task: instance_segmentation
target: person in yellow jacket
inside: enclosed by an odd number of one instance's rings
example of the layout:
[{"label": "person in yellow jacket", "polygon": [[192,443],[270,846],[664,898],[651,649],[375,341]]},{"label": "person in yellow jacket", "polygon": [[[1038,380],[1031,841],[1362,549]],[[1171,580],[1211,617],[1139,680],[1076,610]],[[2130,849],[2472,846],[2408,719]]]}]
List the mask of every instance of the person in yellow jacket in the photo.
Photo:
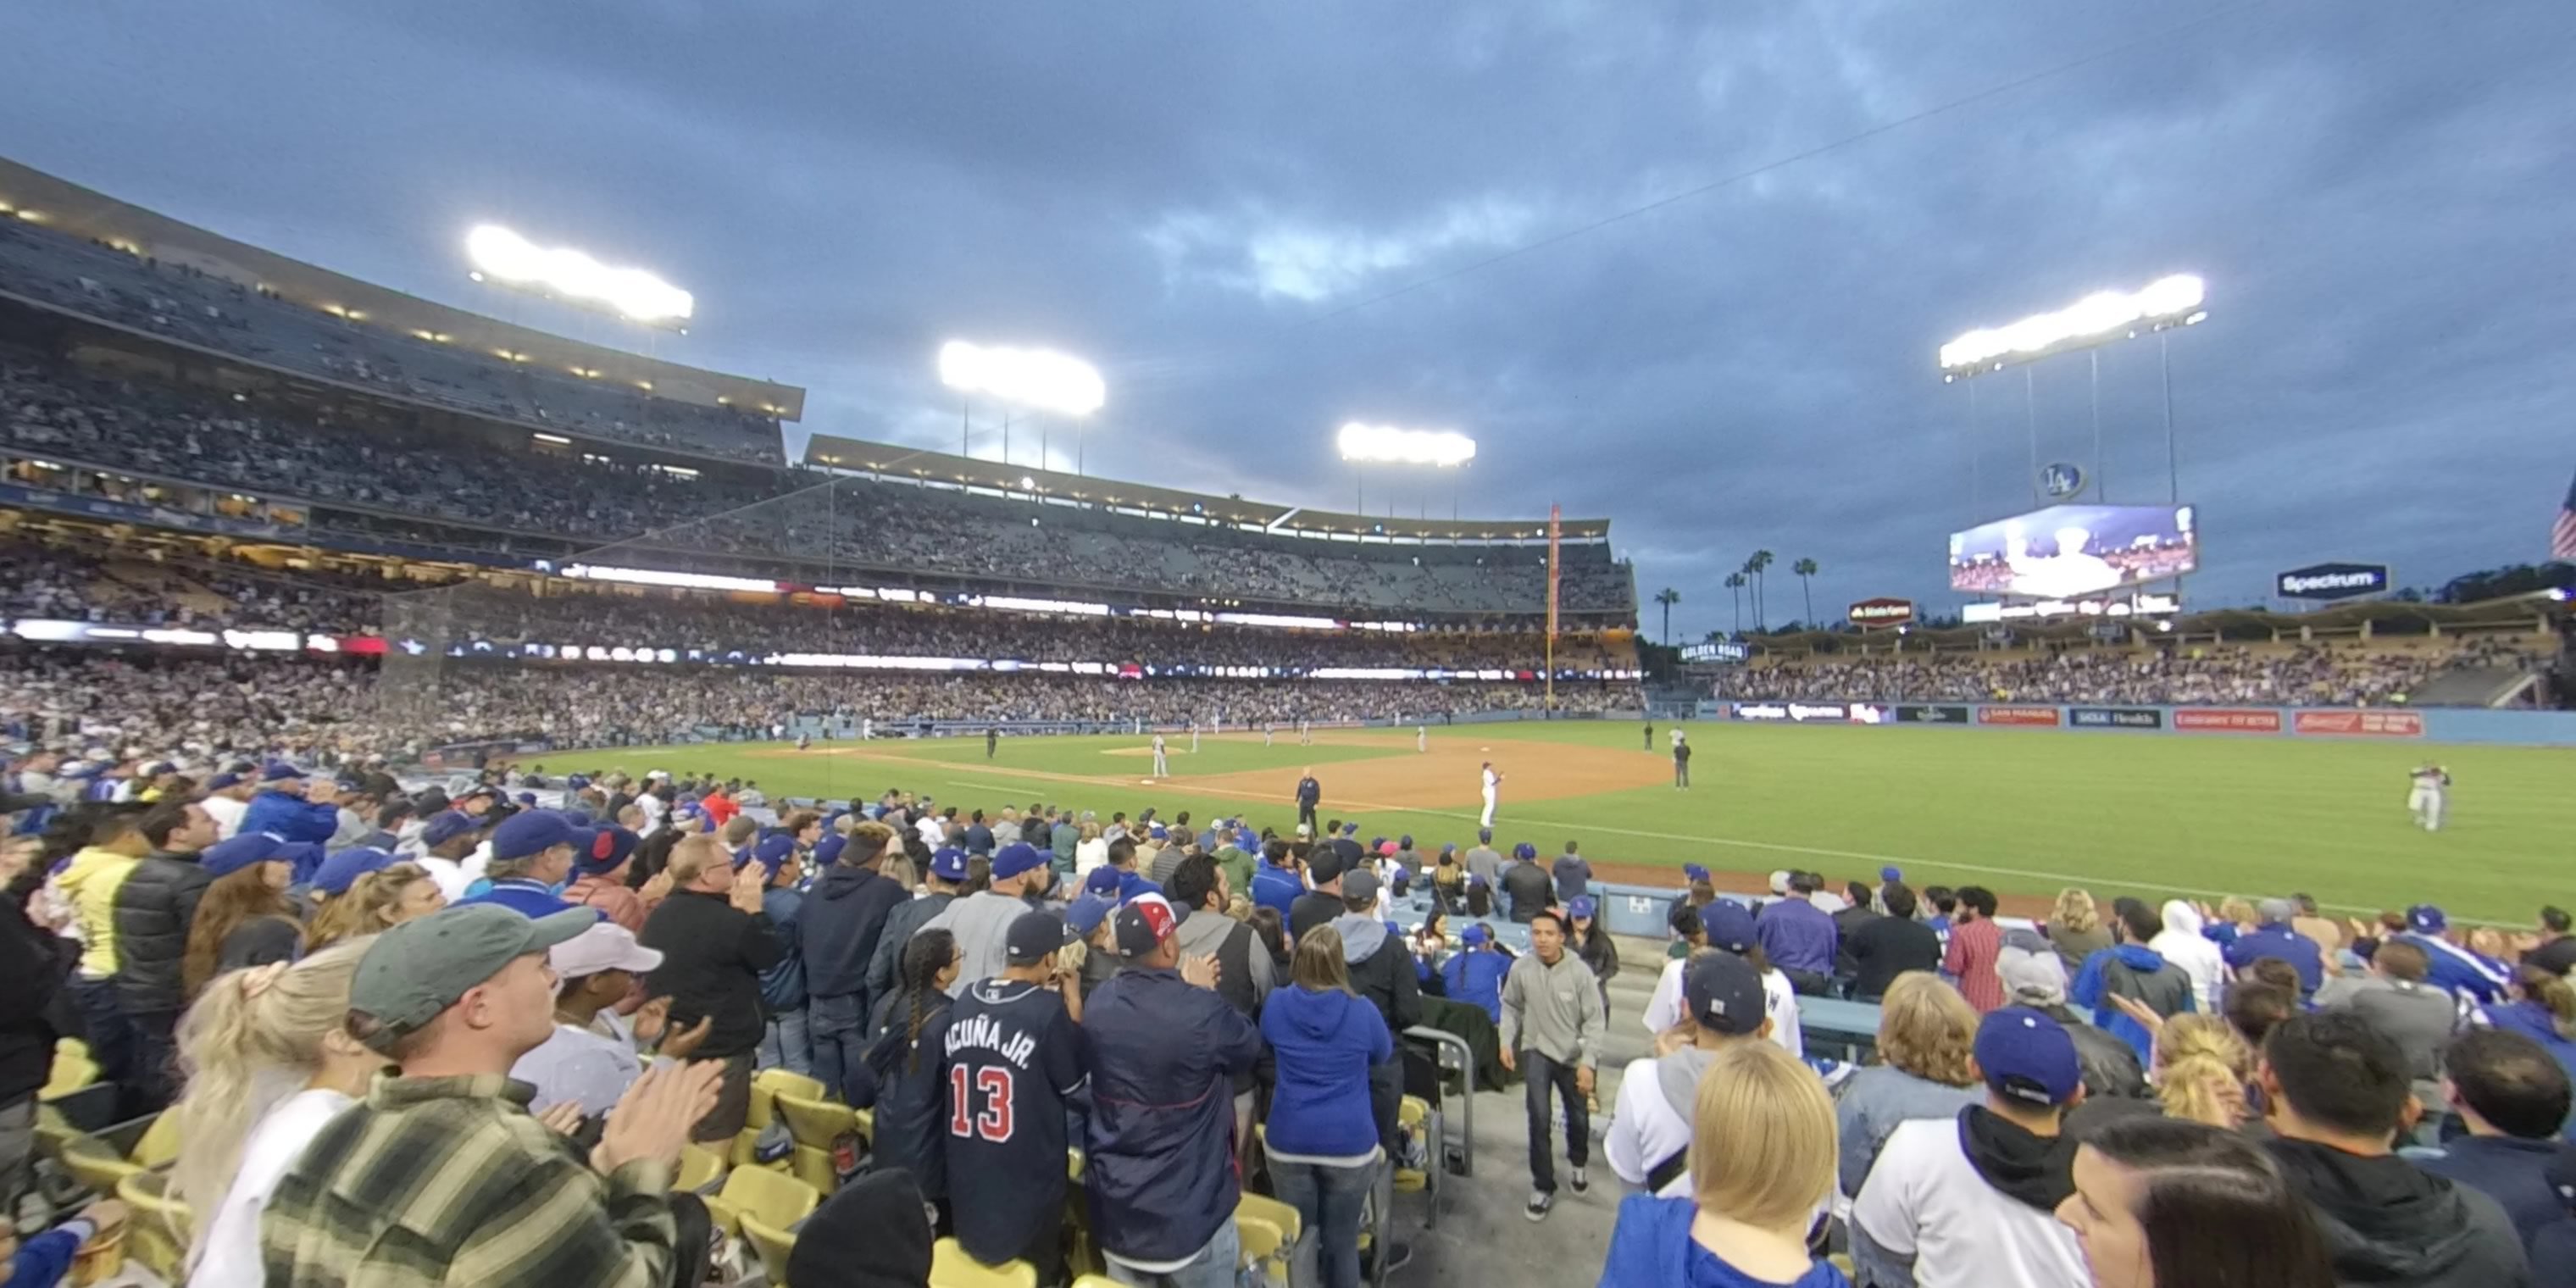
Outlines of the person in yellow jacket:
[{"label": "person in yellow jacket", "polygon": [[[84,1022],[89,1050],[103,1077],[121,1087],[129,1098],[146,1082],[136,1063],[140,1052],[121,1005],[114,977],[118,962],[114,932],[114,904],[118,891],[150,846],[140,826],[142,810],[133,807],[113,808],[99,817],[88,840],[54,881],[58,890],[72,910],[83,949],[71,986]],[[121,1106],[121,1118],[159,1107],[135,1103]]]}]

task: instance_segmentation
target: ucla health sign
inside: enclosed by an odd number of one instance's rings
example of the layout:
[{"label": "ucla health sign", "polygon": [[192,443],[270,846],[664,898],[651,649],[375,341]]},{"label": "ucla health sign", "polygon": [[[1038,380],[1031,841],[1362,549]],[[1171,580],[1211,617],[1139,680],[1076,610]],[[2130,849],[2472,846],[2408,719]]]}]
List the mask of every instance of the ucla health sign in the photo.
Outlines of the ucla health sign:
[{"label": "ucla health sign", "polygon": [[2336,600],[2385,593],[2390,589],[2392,582],[2390,566],[2381,564],[2327,563],[2281,573],[2276,577],[2276,593],[2281,599]]}]

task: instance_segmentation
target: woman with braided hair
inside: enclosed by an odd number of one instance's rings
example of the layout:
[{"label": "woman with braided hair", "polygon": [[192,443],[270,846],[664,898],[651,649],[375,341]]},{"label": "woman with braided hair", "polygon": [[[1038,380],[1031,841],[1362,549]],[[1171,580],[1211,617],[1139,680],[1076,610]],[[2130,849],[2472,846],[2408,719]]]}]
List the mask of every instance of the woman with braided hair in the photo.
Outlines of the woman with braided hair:
[{"label": "woman with braided hair", "polygon": [[947,990],[963,966],[963,953],[954,935],[944,927],[920,930],[904,947],[898,990],[879,1004],[874,1019],[875,1038],[866,1049],[861,1065],[850,1073],[849,1104],[875,1110],[872,1160],[879,1166],[905,1168],[933,1203],[945,1200],[944,1167],[947,1099],[939,1055],[952,1001]]}]

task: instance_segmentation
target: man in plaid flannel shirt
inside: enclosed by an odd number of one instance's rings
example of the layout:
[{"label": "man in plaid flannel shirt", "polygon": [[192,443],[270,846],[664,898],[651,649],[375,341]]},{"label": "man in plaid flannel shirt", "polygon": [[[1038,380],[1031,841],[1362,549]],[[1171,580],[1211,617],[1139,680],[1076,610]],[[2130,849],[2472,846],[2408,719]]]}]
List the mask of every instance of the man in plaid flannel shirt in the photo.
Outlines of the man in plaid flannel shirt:
[{"label": "man in plaid flannel shirt", "polygon": [[586,1162],[570,1139],[526,1110],[533,1089],[507,1077],[513,1063],[552,1034],[555,985],[546,950],[597,924],[596,911],[580,908],[533,920],[502,905],[457,906],[383,933],[361,962],[351,984],[351,1031],[400,1066],[400,1077],[380,1077],[366,1098],[329,1123],[279,1184],[261,1221],[266,1282],[291,1288],[425,1288],[434,1284],[478,1288],[667,1288],[702,1278],[708,1237],[703,1206],[668,1192],[689,1127],[713,1105],[721,1065],[705,1064],[648,1071],[609,1113],[601,1140]]}]

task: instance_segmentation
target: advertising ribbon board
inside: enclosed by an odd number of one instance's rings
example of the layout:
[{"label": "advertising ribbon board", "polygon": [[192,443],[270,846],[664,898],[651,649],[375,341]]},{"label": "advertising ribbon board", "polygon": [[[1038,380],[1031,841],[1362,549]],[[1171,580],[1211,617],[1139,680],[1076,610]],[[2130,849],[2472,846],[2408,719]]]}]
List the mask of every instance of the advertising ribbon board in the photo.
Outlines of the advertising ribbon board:
[{"label": "advertising ribbon board", "polygon": [[1988,726],[2057,727],[2062,723],[2059,708],[2048,706],[2007,706],[1983,706],[1976,709],[1976,724]]},{"label": "advertising ribbon board", "polygon": [[2073,707],[2067,711],[2068,725],[2079,728],[2159,729],[2163,727],[2163,717],[2160,711],[2147,708]]},{"label": "advertising ribbon board", "polygon": [[2183,708],[2173,712],[2172,727],[2179,731],[2257,733],[2278,733],[2284,728],[2281,713],[2275,710],[2212,708]]},{"label": "advertising ribbon board", "polygon": [[1894,707],[1896,723],[1907,723],[1964,725],[1970,722],[1970,709],[1963,705],[1915,705],[1907,704]]},{"label": "advertising ribbon board", "polygon": [[2297,712],[2293,719],[2293,733],[2305,736],[2349,736],[2419,738],[2424,735],[2424,718],[2421,713],[2409,711],[2358,711],[2330,710]]}]

